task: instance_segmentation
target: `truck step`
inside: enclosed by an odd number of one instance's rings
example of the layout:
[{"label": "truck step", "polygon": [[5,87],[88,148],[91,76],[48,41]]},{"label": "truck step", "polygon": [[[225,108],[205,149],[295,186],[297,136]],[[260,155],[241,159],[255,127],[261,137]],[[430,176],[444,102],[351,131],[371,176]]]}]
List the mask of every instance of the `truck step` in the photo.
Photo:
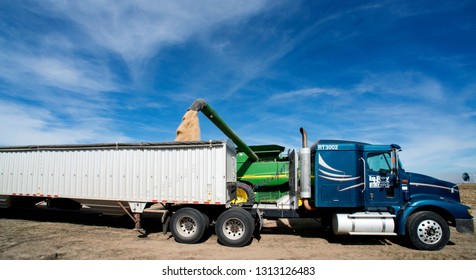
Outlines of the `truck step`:
[{"label": "truck step", "polygon": [[348,217],[351,218],[394,218],[397,216],[388,212],[355,212],[357,213],[349,214]]},{"label": "truck step", "polygon": [[352,235],[365,235],[370,236],[368,235],[377,236],[396,236],[397,234],[398,233],[390,232],[387,233],[383,232],[350,232],[347,234]]}]

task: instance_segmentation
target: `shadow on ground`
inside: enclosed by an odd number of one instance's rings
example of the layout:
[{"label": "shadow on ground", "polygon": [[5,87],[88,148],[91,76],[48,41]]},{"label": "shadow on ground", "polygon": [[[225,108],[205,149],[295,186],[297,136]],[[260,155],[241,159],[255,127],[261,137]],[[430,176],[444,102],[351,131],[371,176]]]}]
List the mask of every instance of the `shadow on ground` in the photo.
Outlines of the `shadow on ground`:
[{"label": "shadow on ground", "polygon": [[[119,216],[105,215],[99,212],[90,209],[72,210],[60,210],[39,206],[41,207],[22,208],[0,209],[0,218],[5,219],[16,219],[25,220],[63,223],[80,224],[78,225],[102,226],[115,228],[134,229],[134,223],[130,217],[126,215]],[[144,213],[142,216],[142,227],[149,233],[162,232],[161,218],[162,214],[158,213]]]},{"label": "shadow on ground", "polygon": [[[353,246],[366,245],[386,245],[397,244],[406,247],[410,246],[403,240],[395,236],[337,236],[332,233],[332,229],[323,227],[318,219],[287,219],[285,220],[277,220],[275,225],[271,226],[265,226],[260,232],[255,234],[255,241],[259,242],[261,236],[270,235],[292,235],[299,236],[303,238],[318,238],[326,240],[329,244],[355,245]],[[134,223],[128,215],[119,216],[103,215],[101,213],[90,209],[84,209],[73,211],[53,209],[39,206],[41,207],[5,209],[0,209],[0,219],[14,219],[76,224],[90,226],[100,226],[116,228],[130,229],[134,229]],[[161,221],[162,213],[156,213],[144,212],[142,216],[142,227],[147,234],[140,237],[146,237],[149,234],[163,232],[163,227]],[[214,233],[213,225],[207,232],[202,243]]]}]

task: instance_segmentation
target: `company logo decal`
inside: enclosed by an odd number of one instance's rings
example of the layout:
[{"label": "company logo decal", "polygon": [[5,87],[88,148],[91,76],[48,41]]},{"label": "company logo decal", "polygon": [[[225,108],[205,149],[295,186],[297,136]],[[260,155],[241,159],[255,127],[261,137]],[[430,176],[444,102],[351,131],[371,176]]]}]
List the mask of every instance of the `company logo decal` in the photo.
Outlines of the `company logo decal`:
[{"label": "company logo decal", "polygon": [[390,178],[389,176],[385,177],[377,176],[369,176],[369,188],[389,188],[390,186]]}]

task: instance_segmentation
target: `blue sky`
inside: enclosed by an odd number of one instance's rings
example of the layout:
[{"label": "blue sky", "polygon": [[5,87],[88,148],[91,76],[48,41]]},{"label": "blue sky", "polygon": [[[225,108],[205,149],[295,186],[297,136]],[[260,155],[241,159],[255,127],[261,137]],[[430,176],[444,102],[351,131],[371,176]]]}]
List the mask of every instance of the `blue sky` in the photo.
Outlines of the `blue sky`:
[{"label": "blue sky", "polygon": [[[406,169],[458,182],[463,172],[476,174],[476,1],[167,1],[0,1],[0,145],[56,144],[161,141],[172,141],[182,116],[195,98],[204,98],[248,144],[279,144],[291,149],[300,147],[299,127],[307,129],[311,143],[319,139],[347,139],[379,144],[398,143],[403,149],[401,156]],[[224,135],[200,114],[202,139],[225,139]]]}]

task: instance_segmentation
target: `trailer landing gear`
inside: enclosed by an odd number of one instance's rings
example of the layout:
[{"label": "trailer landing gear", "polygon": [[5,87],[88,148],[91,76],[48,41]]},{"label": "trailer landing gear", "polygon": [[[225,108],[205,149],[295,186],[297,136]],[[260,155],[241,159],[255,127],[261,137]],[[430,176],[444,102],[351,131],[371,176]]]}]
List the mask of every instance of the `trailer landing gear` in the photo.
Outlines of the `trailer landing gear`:
[{"label": "trailer landing gear", "polygon": [[147,236],[146,231],[142,228],[141,223],[141,217],[146,205],[146,203],[140,202],[129,202],[129,206],[133,215],[130,213],[122,203],[118,201],[117,203],[132,220],[133,221],[135,225],[134,230],[139,231],[137,232],[141,233],[141,237],[145,237]]}]

